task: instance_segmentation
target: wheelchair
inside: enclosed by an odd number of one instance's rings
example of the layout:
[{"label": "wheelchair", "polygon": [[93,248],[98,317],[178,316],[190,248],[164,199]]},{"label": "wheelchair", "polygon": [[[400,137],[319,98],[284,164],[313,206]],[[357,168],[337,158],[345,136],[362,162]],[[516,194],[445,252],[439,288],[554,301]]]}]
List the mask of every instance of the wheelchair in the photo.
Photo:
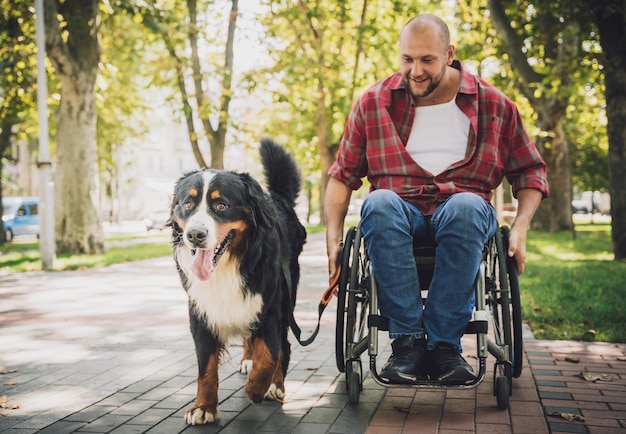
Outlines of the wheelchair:
[{"label": "wheelchair", "polygon": [[[508,409],[513,386],[513,379],[521,376],[523,353],[521,307],[517,269],[515,261],[507,255],[508,237],[508,226],[500,226],[484,248],[478,274],[475,280],[475,307],[472,319],[466,328],[464,334],[475,334],[478,371],[475,380],[465,384],[444,384],[435,379],[419,379],[412,383],[397,384],[380,377],[376,367],[379,354],[378,331],[388,331],[388,320],[379,314],[376,282],[359,228],[353,226],[347,231],[341,258],[337,296],[338,300],[336,324],[336,362],[338,370],[345,374],[345,381],[350,403],[358,404],[363,387],[363,372],[361,357],[366,351],[369,358],[369,371],[375,382],[386,387],[441,388],[475,388],[484,380],[487,372],[488,353],[496,358],[493,374],[493,392],[499,409]],[[412,248],[425,304],[427,300],[427,292],[435,266],[435,241],[421,241]]]}]

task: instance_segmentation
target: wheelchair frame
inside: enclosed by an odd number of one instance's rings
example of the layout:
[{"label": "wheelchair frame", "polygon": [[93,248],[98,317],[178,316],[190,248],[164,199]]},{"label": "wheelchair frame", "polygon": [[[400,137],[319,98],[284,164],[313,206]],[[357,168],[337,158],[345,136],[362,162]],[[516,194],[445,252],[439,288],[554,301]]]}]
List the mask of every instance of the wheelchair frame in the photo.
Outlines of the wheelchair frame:
[{"label": "wheelchair frame", "polygon": [[[363,371],[360,356],[367,351],[369,357],[370,373],[376,382],[387,387],[444,388],[474,388],[483,381],[486,375],[488,353],[496,358],[493,376],[493,393],[496,397],[498,408],[507,410],[512,392],[512,379],[521,376],[523,353],[521,307],[517,269],[514,259],[507,256],[508,236],[508,226],[501,226],[485,246],[475,283],[476,301],[473,318],[466,328],[465,334],[476,334],[477,339],[478,373],[471,383],[459,385],[444,384],[433,379],[421,380],[408,384],[397,384],[380,377],[376,367],[378,352],[378,330],[388,330],[387,319],[379,315],[377,287],[360,231],[357,227],[351,227],[347,232],[343,250],[337,295],[338,299],[336,330],[336,359],[338,371],[345,372],[346,387],[351,403],[358,404],[363,385]],[[422,290],[426,290],[430,284],[435,262],[435,244],[413,247]],[[493,339],[488,335],[489,321],[492,325]]]}]

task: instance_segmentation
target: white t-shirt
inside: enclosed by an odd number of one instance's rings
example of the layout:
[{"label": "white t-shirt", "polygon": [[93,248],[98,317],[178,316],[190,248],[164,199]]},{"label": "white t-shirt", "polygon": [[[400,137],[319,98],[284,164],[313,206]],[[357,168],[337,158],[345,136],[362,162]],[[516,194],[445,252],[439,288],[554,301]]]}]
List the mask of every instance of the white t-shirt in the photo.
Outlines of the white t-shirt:
[{"label": "white t-shirt", "polygon": [[436,175],[442,172],[452,164],[465,158],[470,125],[470,119],[457,107],[454,97],[451,101],[442,104],[416,107],[414,119],[406,149],[415,161],[423,168]]}]

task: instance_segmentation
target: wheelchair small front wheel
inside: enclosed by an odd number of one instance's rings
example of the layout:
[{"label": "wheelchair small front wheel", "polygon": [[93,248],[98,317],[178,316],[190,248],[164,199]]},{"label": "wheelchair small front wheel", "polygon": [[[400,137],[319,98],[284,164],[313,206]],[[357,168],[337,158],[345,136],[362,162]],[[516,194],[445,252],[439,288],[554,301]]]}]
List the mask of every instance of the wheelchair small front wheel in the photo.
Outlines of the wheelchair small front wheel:
[{"label": "wheelchair small front wheel", "polygon": [[346,385],[348,393],[349,399],[350,404],[358,404],[360,399],[360,394],[362,390],[362,375],[360,362],[356,361],[351,361],[346,364]]},{"label": "wheelchair small front wheel", "polygon": [[511,392],[510,384],[510,380],[505,376],[497,376],[495,380],[496,380],[494,385],[497,403],[499,409],[503,410],[509,408],[509,399]]}]

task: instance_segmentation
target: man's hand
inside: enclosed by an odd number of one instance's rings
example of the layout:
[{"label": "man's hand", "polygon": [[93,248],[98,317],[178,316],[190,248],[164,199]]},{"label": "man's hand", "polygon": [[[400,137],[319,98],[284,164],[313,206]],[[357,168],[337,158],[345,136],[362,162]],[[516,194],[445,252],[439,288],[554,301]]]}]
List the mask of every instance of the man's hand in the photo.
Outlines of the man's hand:
[{"label": "man's hand", "polygon": [[517,265],[518,274],[520,275],[524,272],[524,268],[526,259],[526,241],[527,229],[522,225],[513,225],[510,230],[508,240],[508,251],[507,253],[509,257],[514,257]]},{"label": "man's hand", "polygon": [[542,192],[532,189],[523,189],[517,192],[518,206],[517,215],[510,229],[509,236],[509,242],[508,255],[515,258],[519,274],[523,274],[526,258],[526,242],[528,226],[542,198]]},{"label": "man's hand", "polygon": [[342,255],[343,249],[343,243],[341,240],[340,242],[327,244],[328,263],[329,275],[329,281],[332,282],[336,277],[336,276],[339,271],[339,266],[341,262]]}]

